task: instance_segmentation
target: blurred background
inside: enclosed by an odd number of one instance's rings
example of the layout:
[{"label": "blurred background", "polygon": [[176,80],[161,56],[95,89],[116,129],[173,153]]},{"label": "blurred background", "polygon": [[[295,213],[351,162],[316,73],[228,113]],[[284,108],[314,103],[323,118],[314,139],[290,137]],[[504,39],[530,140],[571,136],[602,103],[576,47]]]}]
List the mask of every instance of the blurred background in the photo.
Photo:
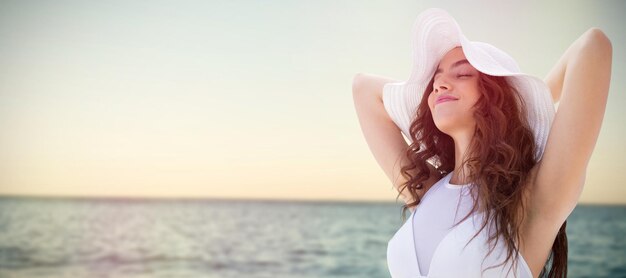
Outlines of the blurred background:
[{"label": "blurred background", "polygon": [[613,66],[611,87],[602,129],[589,165],[585,189],[568,225],[571,277],[626,277],[626,242],[620,235],[626,232],[626,151],[625,68],[626,26],[624,1],[569,1],[565,3],[482,1],[255,1],[4,1],[0,1],[0,277],[389,277],[386,264],[386,245],[402,222],[395,190],[372,156],[361,133],[352,100],[351,83],[356,72],[379,74],[400,80],[407,79],[411,67],[410,31],[417,14],[428,7],[446,8],[457,20],[468,38],[493,44],[515,57],[523,71],[543,78],[570,44],[591,27],[600,27],[613,42]]}]

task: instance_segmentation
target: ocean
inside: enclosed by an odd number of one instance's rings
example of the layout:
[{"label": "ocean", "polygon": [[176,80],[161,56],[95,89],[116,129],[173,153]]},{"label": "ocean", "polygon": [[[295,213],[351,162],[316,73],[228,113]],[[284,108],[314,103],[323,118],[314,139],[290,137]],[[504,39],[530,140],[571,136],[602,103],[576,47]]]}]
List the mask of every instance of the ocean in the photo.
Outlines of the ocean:
[{"label": "ocean", "polygon": [[[225,200],[172,200],[17,198],[2,197],[0,201],[0,277],[226,277],[390,277],[386,262],[386,249],[388,241],[402,224],[400,203]],[[569,277],[626,277],[626,206],[602,206],[578,205],[568,220],[569,258]]]}]

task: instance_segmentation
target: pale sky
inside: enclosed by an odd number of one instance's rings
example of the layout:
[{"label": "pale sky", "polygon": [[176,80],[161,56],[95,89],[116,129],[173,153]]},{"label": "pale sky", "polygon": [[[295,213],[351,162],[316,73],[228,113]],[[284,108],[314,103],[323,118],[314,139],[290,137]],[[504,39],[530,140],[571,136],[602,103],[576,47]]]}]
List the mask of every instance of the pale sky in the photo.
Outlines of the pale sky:
[{"label": "pale sky", "polygon": [[604,123],[589,166],[581,203],[626,203],[626,149],[623,143],[626,133],[625,59],[626,39],[625,1],[570,1],[566,4],[498,1],[362,1],[1,1],[0,6],[0,195],[91,196],[368,200],[395,201],[396,192],[373,158],[362,135],[352,101],[351,82],[357,72],[379,74],[402,80],[408,77],[411,65],[410,30],[417,15],[429,6],[448,9],[471,40],[489,42],[511,54],[524,71],[543,78],[566,48],[589,27],[599,27],[612,39],[614,53],[612,82]]}]

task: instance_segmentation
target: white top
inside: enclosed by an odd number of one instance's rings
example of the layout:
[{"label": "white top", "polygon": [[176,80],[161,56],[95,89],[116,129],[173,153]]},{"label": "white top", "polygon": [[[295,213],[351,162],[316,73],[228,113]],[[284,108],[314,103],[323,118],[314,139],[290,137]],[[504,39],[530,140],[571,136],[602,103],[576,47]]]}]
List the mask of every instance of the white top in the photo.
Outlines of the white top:
[{"label": "white top", "polygon": [[[506,245],[500,239],[495,250],[482,262],[489,250],[487,240],[488,232],[495,231],[488,226],[464,248],[474,234],[479,230],[482,223],[482,213],[475,213],[455,227],[453,225],[463,219],[472,209],[473,199],[469,191],[473,185],[457,185],[448,183],[453,173],[449,173],[430,188],[423,197],[420,203],[409,218],[389,241],[387,251],[387,263],[391,276],[395,278],[440,277],[512,277],[533,278],[530,269],[520,253],[516,276],[511,262],[492,268],[487,268],[502,263],[506,257]],[[484,271],[481,276],[481,263]]]}]

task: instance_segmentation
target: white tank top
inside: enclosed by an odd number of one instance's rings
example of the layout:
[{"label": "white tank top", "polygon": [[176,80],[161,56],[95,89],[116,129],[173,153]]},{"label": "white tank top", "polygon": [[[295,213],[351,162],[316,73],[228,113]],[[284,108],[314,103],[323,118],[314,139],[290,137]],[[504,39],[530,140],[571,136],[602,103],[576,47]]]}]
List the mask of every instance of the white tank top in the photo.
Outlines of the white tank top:
[{"label": "white tank top", "polygon": [[514,269],[508,269],[512,266],[511,262],[494,268],[486,268],[502,263],[506,257],[506,247],[501,239],[492,254],[483,261],[488,251],[487,234],[491,231],[488,226],[473,240],[464,248],[469,239],[479,230],[482,223],[482,213],[475,213],[460,224],[454,227],[452,226],[463,219],[472,209],[473,199],[470,193],[471,185],[459,185],[449,184],[453,173],[449,173],[430,188],[423,197],[420,203],[404,224],[389,241],[387,252],[387,262],[391,276],[395,278],[440,277],[516,277],[532,278],[532,274],[527,264],[519,253],[518,267],[516,276]]}]

